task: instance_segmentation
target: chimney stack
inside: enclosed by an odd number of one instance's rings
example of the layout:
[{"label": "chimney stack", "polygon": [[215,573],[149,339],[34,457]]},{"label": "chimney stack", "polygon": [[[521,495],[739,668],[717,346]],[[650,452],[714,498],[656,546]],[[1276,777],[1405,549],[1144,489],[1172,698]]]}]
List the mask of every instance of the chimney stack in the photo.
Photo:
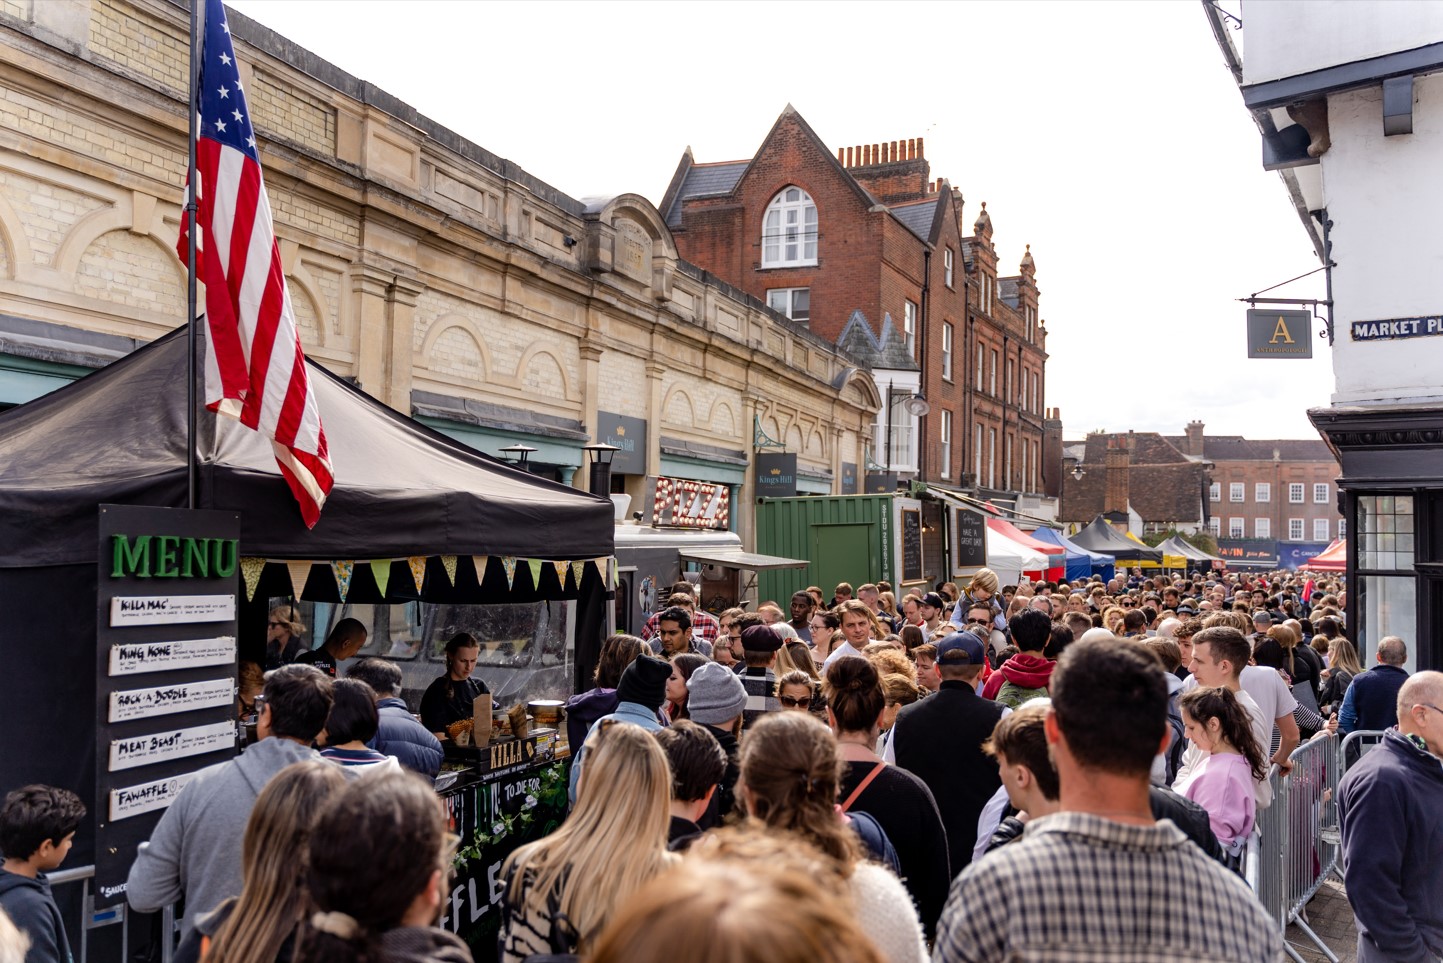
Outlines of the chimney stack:
[{"label": "chimney stack", "polygon": [[1129,439],[1118,434],[1107,437],[1104,466],[1105,473],[1103,510],[1105,514],[1120,513],[1125,515],[1128,511],[1129,499],[1129,478],[1130,460]]},{"label": "chimney stack", "polygon": [[1189,456],[1200,457],[1204,456],[1204,422],[1195,420],[1188,423],[1186,427],[1186,452]]}]

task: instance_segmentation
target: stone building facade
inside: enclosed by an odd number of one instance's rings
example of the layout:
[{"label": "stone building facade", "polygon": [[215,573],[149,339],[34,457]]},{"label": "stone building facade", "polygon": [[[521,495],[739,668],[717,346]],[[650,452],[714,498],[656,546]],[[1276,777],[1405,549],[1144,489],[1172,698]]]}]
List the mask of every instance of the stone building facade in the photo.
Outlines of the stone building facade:
[{"label": "stone building facade", "polygon": [[[759,433],[783,441],[797,456],[801,491],[839,492],[845,465],[860,464],[881,400],[864,361],[684,260],[662,215],[641,195],[575,199],[233,11],[229,20],[258,137],[283,262],[306,354],[384,402],[486,452],[526,444],[537,472],[580,485],[587,441],[626,438],[612,483],[644,509],[659,477],[725,484],[734,504],[752,501],[754,448]],[[186,162],[187,12],[171,0],[2,0],[0,9],[0,405],[25,402],[185,322],[185,274],[174,252]],[[733,524],[751,545],[753,513],[733,509]]]}]

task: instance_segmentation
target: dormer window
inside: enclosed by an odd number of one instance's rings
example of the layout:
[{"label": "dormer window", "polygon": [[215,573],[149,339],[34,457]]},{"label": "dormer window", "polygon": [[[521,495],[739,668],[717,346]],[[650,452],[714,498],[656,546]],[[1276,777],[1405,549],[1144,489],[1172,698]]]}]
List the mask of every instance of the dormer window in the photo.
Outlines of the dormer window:
[{"label": "dormer window", "polygon": [[762,268],[815,265],[817,261],[817,213],[815,204],[806,192],[796,187],[787,187],[777,194],[766,209],[762,239],[763,254]]}]

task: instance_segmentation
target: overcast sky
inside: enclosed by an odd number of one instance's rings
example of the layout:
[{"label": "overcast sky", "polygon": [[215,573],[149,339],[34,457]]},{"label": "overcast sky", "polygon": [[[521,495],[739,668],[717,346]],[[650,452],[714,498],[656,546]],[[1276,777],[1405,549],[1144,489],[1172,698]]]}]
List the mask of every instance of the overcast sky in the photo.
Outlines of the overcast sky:
[{"label": "overcast sky", "polygon": [[[933,177],[945,177],[964,193],[967,225],[987,201],[1003,274],[1014,273],[1027,243],[1032,245],[1048,338],[1046,405],[1060,408],[1069,439],[1096,429],[1180,432],[1189,420],[1202,419],[1210,432],[1284,438],[1316,438],[1304,411],[1328,404],[1333,382],[1327,342],[1317,338],[1312,360],[1246,360],[1243,297],[1319,266],[1278,175],[1261,170],[1259,138],[1197,2],[824,2],[469,3],[458,0],[229,0],[229,5],[574,197],[632,191],[658,202],[687,144],[700,162],[749,158],[789,101],[830,147],[924,137]],[[1323,298],[1321,273],[1272,296]]]}]

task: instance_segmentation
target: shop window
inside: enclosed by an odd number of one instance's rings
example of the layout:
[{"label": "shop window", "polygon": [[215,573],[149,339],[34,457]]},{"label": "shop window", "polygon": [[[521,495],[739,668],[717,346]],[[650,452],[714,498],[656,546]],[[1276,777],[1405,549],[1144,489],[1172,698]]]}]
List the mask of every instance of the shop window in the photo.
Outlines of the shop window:
[{"label": "shop window", "polygon": [[769,307],[795,321],[802,322],[809,322],[810,310],[810,288],[782,288],[768,290],[767,297]]},{"label": "shop window", "polygon": [[1304,483],[1290,483],[1288,487],[1288,499],[1290,504],[1300,504],[1304,502],[1305,488]]},{"label": "shop window", "polygon": [[775,196],[767,208],[764,218],[762,267],[804,266],[817,264],[818,219],[816,205],[806,192],[796,187],[788,187]]},{"label": "shop window", "polygon": [[1229,520],[1229,538],[1242,538],[1245,534],[1245,519],[1237,517],[1231,517]]},{"label": "shop window", "polygon": [[1414,524],[1414,498],[1408,495],[1366,495],[1358,497],[1358,510],[1361,529],[1358,535],[1357,565],[1360,570],[1377,571],[1413,571],[1415,541]]}]

